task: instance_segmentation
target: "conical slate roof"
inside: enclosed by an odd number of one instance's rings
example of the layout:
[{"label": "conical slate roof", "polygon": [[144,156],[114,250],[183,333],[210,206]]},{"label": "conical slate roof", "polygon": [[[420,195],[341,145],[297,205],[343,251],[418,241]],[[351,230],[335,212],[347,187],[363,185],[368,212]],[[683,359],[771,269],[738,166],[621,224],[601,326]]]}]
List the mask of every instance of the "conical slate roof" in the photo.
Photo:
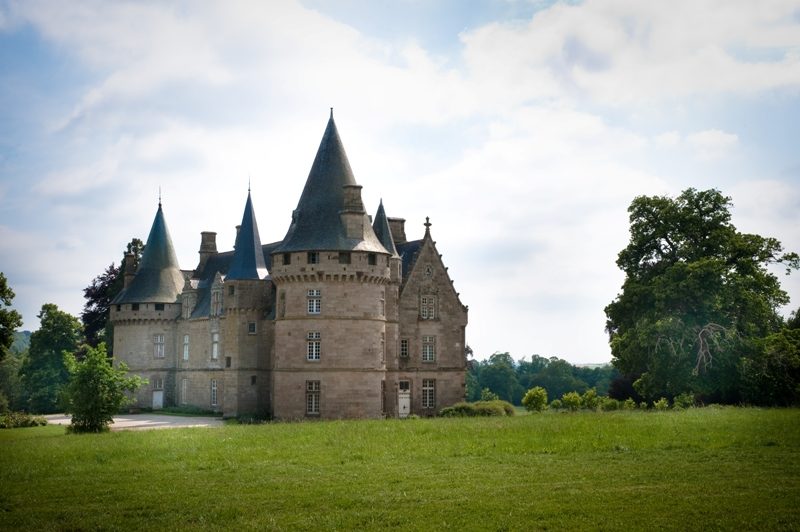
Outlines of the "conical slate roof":
[{"label": "conical slate roof", "polygon": [[236,238],[234,254],[225,280],[258,279],[264,279],[268,274],[264,258],[250,193],[249,190],[242,221]]},{"label": "conical slate roof", "polygon": [[330,117],[300,199],[292,215],[292,221],[282,244],[275,252],[318,250],[343,251],[358,250],[387,253],[371,230],[368,218],[365,213],[364,239],[348,239],[339,213],[344,209],[345,196],[343,187],[347,185],[357,185],[331,112]]},{"label": "conical slate roof", "polygon": [[130,303],[174,303],[184,284],[184,278],[179,267],[177,259],[161,206],[159,201],[158,210],[149,234],[139,266],[135,275],[128,287],[123,290],[114,300],[113,304]]},{"label": "conical slate roof", "polygon": [[376,236],[383,246],[394,258],[399,256],[394,242],[388,220],[381,199],[375,218],[373,225],[373,230]]}]

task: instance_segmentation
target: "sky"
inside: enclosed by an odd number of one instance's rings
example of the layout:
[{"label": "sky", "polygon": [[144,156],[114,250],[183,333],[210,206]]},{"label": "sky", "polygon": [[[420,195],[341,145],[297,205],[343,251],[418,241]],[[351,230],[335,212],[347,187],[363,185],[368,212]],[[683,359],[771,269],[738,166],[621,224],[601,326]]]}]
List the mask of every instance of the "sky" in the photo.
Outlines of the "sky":
[{"label": "sky", "polygon": [[[408,239],[421,238],[429,215],[432,235],[470,317],[466,339],[478,358],[505,351],[514,357],[557,356],[573,363],[601,363],[611,360],[603,308],[617,296],[624,278],[614,261],[629,240],[627,206],[639,195],[676,195],[686,188],[717,189],[733,199],[733,222],[740,231],[778,238],[787,250],[800,252],[800,1],[703,0],[566,2],[510,0],[359,0],[148,2],[0,0],[0,266],[16,295],[12,305],[24,316],[24,329],[36,330],[40,306],[50,302],[77,316],[83,307],[83,289],[112,262],[119,264],[125,246],[134,236],[146,240],[160,197],[182,269],[196,266],[201,231],[216,231],[219,250],[231,249],[250,185],[262,243],[277,241],[284,237],[327,122],[330,106],[368,210],[374,214],[382,198],[388,216],[405,217]],[[776,271],[792,301],[783,314],[800,306],[800,277]]]}]

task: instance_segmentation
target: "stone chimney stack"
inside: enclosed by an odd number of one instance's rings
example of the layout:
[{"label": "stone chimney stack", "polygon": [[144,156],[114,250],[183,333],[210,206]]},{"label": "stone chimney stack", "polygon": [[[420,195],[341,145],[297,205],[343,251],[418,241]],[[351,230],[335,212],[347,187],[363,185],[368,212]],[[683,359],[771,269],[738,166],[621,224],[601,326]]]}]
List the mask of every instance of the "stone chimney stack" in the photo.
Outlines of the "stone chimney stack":
[{"label": "stone chimney stack", "polygon": [[393,240],[396,245],[402,244],[407,242],[407,240],[404,228],[405,220],[404,218],[396,218],[388,217],[388,221]]},{"label": "stone chimney stack", "polygon": [[206,263],[210,257],[217,254],[216,237],[217,232],[201,232],[201,244],[198,252],[200,257],[198,266],[194,273],[197,275],[204,269]]},{"label": "stone chimney stack", "polygon": [[361,197],[361,186],[354,184],[352,185],[344,185],[344,207],[340,212],[341,219],[346,231],[347,238],[356,239],[364,239],[364,224],[366,212]]},{"label": "stone chimney stack", "polygon": [[125,263],[124,272],[124,288],[127,288],[135,276],[135,267],[134,262],[135,255],[132,253],[126,253],[124,263]]}]

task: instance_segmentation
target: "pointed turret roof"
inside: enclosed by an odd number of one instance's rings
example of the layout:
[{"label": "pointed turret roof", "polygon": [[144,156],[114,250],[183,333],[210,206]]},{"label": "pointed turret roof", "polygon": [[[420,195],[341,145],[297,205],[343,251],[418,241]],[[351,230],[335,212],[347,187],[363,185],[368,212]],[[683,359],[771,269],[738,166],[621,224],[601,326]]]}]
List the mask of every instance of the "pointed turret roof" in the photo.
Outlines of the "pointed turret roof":
[{"label": "pointed turret roof", "polygon": [[348,239],[340,215],[345,206],[345,186],[357,185],[336,126],[332,112],[297,207],[293,212],[291,224],[282,244],[276,251],[281,252],[317,250],[345,251],[356,250],[386,252],[372,231],[366,214],[364,239]]},{"label": "pointed turret roof", "polygon": [[373,225],[373,230],[376,236],[386,250],[394,257],[399,257],[391,232],[388,220],[381,199],[375,218]]},{"label": "pointed turret roof", "polygon": [[184,284],[184,277],[180,269],[170,235],[168,231],[160,200],[158,209],[146,243],[140,263],[135,276],[130,283],[114,300],[113,304],[130,303],[174,303]]},{"label": "pointed turret roof", "polygon": [[268,274],[263,254],[256,220],[252,202],[249,190],[241,224],[236,239],[234,252],[226,280],[257,279],[264,279]]}]

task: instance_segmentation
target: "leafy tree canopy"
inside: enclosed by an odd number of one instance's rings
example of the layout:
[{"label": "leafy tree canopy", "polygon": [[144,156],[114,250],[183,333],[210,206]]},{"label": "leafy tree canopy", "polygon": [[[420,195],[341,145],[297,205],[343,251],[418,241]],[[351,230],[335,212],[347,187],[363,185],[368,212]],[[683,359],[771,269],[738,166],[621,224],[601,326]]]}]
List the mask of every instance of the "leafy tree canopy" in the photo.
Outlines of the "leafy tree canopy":
[{"label": "leafy tree canopy", "polygon": [[17,311],[10,308],[12,301],[15,296],[14,292],[8,285],[7,280],[4,274],[0,271],[0,361],[4,358],[8,350],[11,346],[14,340],[14,332],[22,323],[22,317]]},{"label": "leafy tree canopy", "polygon": [[82,339],[82,326],[77,318],[61,310],[54,304],[44,304],[38,316],[41,324],[40,329],[31,334],[31,341],[27,356],[22,365],[20,371],[28,408],[33,412],[40,413],[55,412],[58,408],[58,401],[60,390],[67,381],[68,374],[63,357],[64,352],[72,353],[77,349]]},{"label": "leafy tree canopy", "polygon": [[714,401],[732,402],[740,400],[740,359],[751,354],[756,347],[754,341],[776,331],[783,323],[776,309],[788,302],[788,297],[767,266],[782,263],[788,271],[798,268],[800,261],[796,253],[785,253],[777,239],[738,232],[731,222],[731,200],[716,190],[687,189],[678,198],[638,196],[630,206],[630,243],[619,254],[617,263],[626,276],[621,293],[605,309],[614,365],[625,375],[636,380],[634,386],[645,398],[672,397],[684,392],[692,392]]}]

